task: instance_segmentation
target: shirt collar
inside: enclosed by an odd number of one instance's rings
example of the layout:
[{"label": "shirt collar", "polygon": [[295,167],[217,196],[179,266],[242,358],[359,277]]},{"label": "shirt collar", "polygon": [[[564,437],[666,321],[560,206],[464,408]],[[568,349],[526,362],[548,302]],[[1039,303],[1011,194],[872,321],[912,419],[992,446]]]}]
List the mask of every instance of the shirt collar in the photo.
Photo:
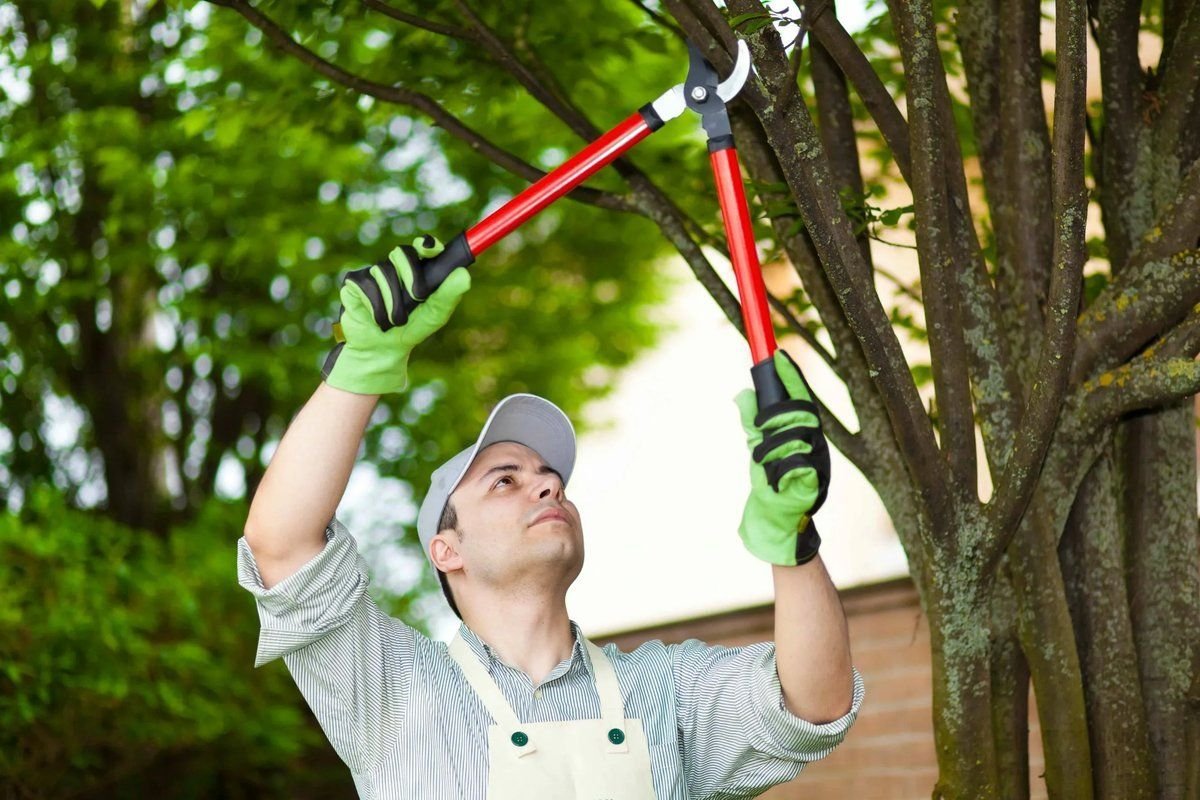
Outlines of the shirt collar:
[{"label": "shirt collar", "polygon": [[[464,622],[460,624],[459,633],[477,660],[491,672],[496,664],[500,664],[510,669],[521,672],[519,668],[513,666],[502,660],[497,652],[473,632]],[[595,674],[584,644],[586,640],[578,624],[572,620],[570,626],[574,642],[571,655],[564,666],[560,664],[545,678],[544,682],[564,674],[574,667],[576,663],[581,663],[594,681]]]}]

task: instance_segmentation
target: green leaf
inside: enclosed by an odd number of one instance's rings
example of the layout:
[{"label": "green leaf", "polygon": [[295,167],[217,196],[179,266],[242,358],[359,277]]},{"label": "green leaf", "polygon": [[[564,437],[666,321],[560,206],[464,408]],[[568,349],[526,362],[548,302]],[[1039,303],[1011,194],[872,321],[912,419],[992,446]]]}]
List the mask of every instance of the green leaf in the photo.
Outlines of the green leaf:
[{"label": "green leaf", "polygon": [[1109,283],[1109,279],[1107,274],[1100,272],[1085,275],[1084,280],[1084,291],[1085,305],[1090,305],[1107,287]]},{"label": "green leaf", "polygon": [[892,226],[896,225],[904,214],[912,213],[914,210],[914,205],[907,205],[907,206],[886,210],[881,213],[879,217],[879,221],[886,226]]},{"label": "green leaf", "polygon": [[911,372],[915,384],[919,388],[932,383],[933,377],[932,369],[931,365],[925,364],[915,364],[911,366]]},{"label": "green leaf", "polygon": [[752,21],[742,28],[742,32],[747,35],[751,35],[772,24],[773,20],[769,15],[766,19],[756,20]]},{"label": "green leaf", "polygon": [[769,21],[772,15],[764,11],[755,11],[739,14],[729,19],[729,25],[735,29],[747,21],[752,20],[765,19]]}]

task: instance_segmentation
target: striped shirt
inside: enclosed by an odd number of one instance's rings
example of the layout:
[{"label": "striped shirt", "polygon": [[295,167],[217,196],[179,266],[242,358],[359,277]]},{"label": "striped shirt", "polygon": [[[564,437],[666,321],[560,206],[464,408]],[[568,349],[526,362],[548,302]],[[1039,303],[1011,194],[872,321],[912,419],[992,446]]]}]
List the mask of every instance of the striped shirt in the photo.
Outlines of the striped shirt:
[{"label": "striped shirt", "polygon": [[[488,777],[487,731],[493,720],[448,653],[447,644],[427,638],[404,623],[383,613],[369,596],[366,564],[349,532],[335,518],[327,528],[325,548],[290,577],[266,590],[246,539],[238,541],[239,583],[255,596],[261,624],[255,667],[281,656],[334,749],[351,770],[359,795],[366,800],[401,798],[452,800],[485,797]],[[626,654],[611,644],[603,649],[613,665],[629,717],[641,719],[649,746],[654,789],[659,800],[754,797],[772,786],[796,778],[805,764],[828,754],[843,738],[858,712],[864,693],[861,677],[855,672],[852,710],[842,718],[820,726],[796,717],[785,708],[776,669],[774,644],[767,642],[736,648],[712,647],[694,639],[668,646],[655,639]],[[536,688],[525,673],[505,663],[464,624],[460,630],[473,655],[485,666],[523,723],[600,718],[600,706],[583,634],[573,621],[574,649]]]}]

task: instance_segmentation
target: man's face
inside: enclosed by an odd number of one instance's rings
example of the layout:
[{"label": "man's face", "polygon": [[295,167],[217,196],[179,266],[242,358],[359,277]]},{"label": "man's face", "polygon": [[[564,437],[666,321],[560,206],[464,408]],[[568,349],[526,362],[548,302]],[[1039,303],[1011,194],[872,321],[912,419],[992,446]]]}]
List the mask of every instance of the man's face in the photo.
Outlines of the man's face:
[{"label": "man's face", "polygon": [[568,587],[581,571],[584,553],[581,520],[576,506],[565,497],[562,479],[534,450],[513,442],[494,443],[479,453],[451,497],[462,536],[442,531],[440,536],[450,536],[468,579],[507,589],[530,588],[540,591]]}]

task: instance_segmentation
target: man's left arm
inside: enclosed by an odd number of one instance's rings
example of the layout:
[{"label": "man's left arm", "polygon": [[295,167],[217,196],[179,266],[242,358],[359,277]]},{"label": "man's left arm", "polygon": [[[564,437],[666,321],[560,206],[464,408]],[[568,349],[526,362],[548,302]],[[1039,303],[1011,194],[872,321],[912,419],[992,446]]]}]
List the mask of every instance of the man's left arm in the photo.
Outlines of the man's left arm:
[{"label": "man's left arm", "polygon": [[750,553],[772,564],[775,592],[775,638],[777,669],[786,708],[796,716],[816,724],[839,719],[851,709],[855,682],[851,665],[847,622],[837,593],[818,553],[821,541],[811,517],[825,501],[830,477],[830,458],[813,395],[796,365],[783,349],[774,353],[774,368],[787,396],[762,408],[754,391],[748,389],[736,398],[751,452],[751,490],[738,532]]},{"label": "man's left arm", "polygon": [[843,716],[851,709],[854,684],[847,624],[838,594],[820,557],[816,556],[807,563],[796,566],[772,565],[775,594],[775,637],[777,670],[786,707],[793,715],[817,724],[833,721]]}]

